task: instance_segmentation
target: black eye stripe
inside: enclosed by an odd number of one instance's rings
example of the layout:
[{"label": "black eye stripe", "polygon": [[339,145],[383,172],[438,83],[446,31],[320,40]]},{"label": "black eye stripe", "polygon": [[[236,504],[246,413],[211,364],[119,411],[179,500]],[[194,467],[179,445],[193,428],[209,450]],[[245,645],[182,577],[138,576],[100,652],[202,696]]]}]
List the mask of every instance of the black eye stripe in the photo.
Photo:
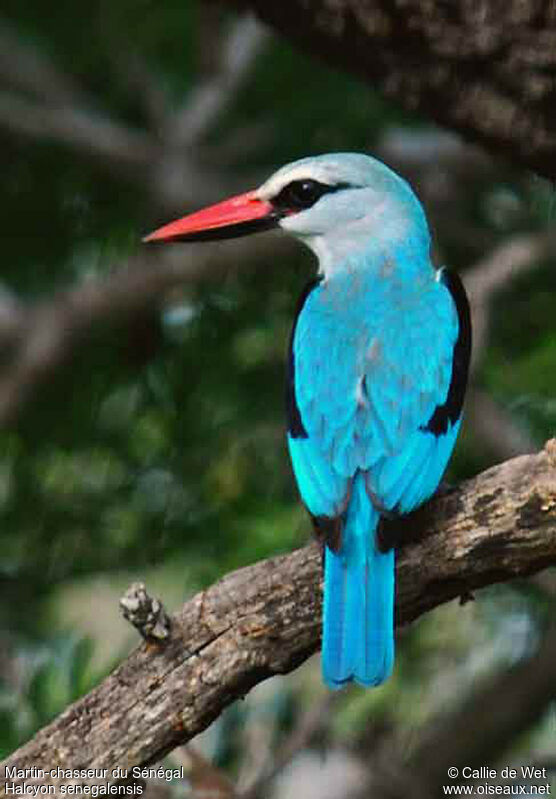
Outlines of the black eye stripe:
[{"label": "black eye stripe", "polygon": [[279,211],[285,212],[290,211],[298,211],[310,208],[324,195],[331,193],[350,187],[351,184],[344,182],[332,185],[324,184],[318,181],[311,179],[303,179],[293,181],[286,185],[272,201],[272,205]]}]

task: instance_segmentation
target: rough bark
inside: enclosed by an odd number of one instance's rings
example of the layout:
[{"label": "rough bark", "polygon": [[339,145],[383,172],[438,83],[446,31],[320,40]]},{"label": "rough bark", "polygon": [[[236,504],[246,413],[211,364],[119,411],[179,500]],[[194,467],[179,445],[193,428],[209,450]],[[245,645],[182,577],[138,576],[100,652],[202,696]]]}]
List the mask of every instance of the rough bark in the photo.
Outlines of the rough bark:
[{"label": "rough bark", "polygon": [[331,64],[351,71],[388,97],[415,111],[488,146],[498,154],[503,153],[554,180],[556,174],[556,3],[513,0],[459,0],[455,3],[414,0],[283,0],[276,4],[262,0],[226,0],[230,4],[251,8],[263,20],[305,50],[322,57]]},{"label": "rough bark", "polygon": [[[130,768],[155,761],[172,748],[202,731],[224,708],[265,678],[292,670],[318,649],[320,632],[320,553],[314,544],[297,551],[238,570],[190,600],[174,618],[167,644],[143,644],[93,691],[72,706],[1,765],[13,768],[106,768],[109,774],[116,767]],[[556,562],[556,440],[551,440],[539,454],[519,457],[493,468],[435,500],[407,521],[408,539],[398,559],[397,623],[406,623],[439,604],[487,584],[529,574]],[[17,783],[61,784],[84,781],[58,774],[16,779]],[[0,797],[6,789],[0,780]]]}]

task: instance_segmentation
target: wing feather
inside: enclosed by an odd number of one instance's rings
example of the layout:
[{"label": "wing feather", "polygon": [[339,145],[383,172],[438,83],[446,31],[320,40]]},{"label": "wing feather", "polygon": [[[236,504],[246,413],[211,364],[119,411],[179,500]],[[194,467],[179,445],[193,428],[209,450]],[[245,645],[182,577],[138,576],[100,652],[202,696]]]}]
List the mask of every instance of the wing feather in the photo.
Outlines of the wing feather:
[{"label": "wing feather", "polygon": [[291,356],[295,364],[295,397],[307,438],[289,438],[290,451],[301,495],[311,514],[331,516],[342,511],[355,473],[365,472],[367,490],[381,508],[407,512],[433,494],[448,461],[460,422],[449,423],[443,436],[424,429],[436,410],[446,402],[451,383],[454,354],[459,328],[458,315],[450,292],[442,280],[431,279],[411,290],[392,281],[377,284],[376,277],[367,288],[362,284],[356,297],[336,280],[334,285],[318,283],[307,297],[296,323]]}]

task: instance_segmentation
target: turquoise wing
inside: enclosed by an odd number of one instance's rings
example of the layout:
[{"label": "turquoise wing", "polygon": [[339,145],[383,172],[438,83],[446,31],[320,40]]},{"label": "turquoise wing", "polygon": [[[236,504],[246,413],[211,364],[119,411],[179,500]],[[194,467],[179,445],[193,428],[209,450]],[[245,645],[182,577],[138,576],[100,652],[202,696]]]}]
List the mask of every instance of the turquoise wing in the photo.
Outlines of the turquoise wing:
[{"label": "turquoise wing", "polygon": [[445,469],[458,433],[470,351],[469,308],[458,277],[440,272],[437,279],[412,287],[394,281],[365,285],[365,275],[347,270],[342,281],[335,277],[333,289],[324,282],[310,285],[302,297],[290,347],[288,399],[289,419],[288,444],[301,496],[328,546],[325,550],[322,661],[324,680],[333,689],[354,680],[364,685],[378,685],[388,677],[393,665],[394,551],[379,552],[375,532],[381,512],[407,513],[433,494]]},{"label": "turquoise wing", "polygon": [[301,496],[313,516],[335,517],[345,511],[354,475],[363,471],[367,490],[377,510],[405,513],[415,508],[434,493],[447,464],[457,436],[469,360],[470,340],[469,312],[462,286],[457,276],[442,270],[437,278],[408,292],[406,284],[370,282],[366,287],[362,275],[347,275],[342,284],[336,278],[333,290],[323,282],[313,282],[301,298],[300,311],[292,334],[289,368],[289,449]]}]

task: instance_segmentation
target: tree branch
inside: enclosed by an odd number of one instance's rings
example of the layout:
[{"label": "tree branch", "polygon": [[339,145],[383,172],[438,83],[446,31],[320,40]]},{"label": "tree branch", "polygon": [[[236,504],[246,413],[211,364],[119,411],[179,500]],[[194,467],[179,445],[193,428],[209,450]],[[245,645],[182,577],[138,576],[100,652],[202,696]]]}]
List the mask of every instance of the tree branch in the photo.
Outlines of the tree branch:
[{"label": "tree branch", "polygon": [[183,106],[174,111],[164,90],[139,56],[125,48],[112,62],[116,80],[131,86],[142,81],[140,98],[151,126],[150,130],[137,129],[113,117],[84,89],[72,78],[66,75],[40,48],[26,42],[0,17],[0,129],[16,137],[50,141],[66,147],[83,158],[92,160],[106,169],[117,172],[142,189],[161,214],[173,213],[194,203],[202,205],[227,192],[230,187],[223,186],[221,176],[200,163],[191,150],[233,99],[267,37],[265,29],[251,17],[243,16],[232,27],[218,62],[219,68],[191,92]]},{"label": "tree branch", "polygon": [[279,3],[269,3],[264,0],[227,0],[227,4],[251,8],[267,23],[303,49],[361,77],[385,95],[422,114],[489,146],[497,153],[502,152],[550,178],[556,177],[556,131],[554,127],[554,108],[556,103],[555,64],[556,18],[549,3],[539,7],[516,0],[510,0],[502,5],[491,0],[460,0],[454,8],[439,0],[405,0],[403,4],[390,0],[285,0]]},{"label": "tree branch", "polygon": [[238,786],[238,799],[263,799],[271,789],[272,780],[304,749],[305,749],[317,731],[324,728],[333,711],[339,693],[328,693],[318,701],[310,705],[300,716],[290,734],[277,750],[272,749],[267,752],[267,757],[264,762],[260,764],[260,769],[245,788]]},{"label": "tree branch", "polygon": [[99,160],[104,164],[119,171],[126,170],[128,174],[139,168],[145,169],[154,157],[158,150],[147,134],[127,128],[93,111],[75,106],[63,106],[57,107],[33,102],[8,91],[0,92],[0,126],[11,133],[55,142]]},{"label": "tree branch", "polygon": [[[272,675],[291,671],[318,649],[320,634],[320,553],[315,545],[238,570],[190,600],[174,618],[167,645],[142,645],[98,687],[71,707],[2,765],[20,768],[101,768],[130,767],[152,762],[203,730],[229,705],[256,684]],[[488,470],[450,493],[437,498],[407,520],[408,542],[401,550],[398,561],[397,623],[406,623],[439,604],[487,584],[529,574],[556,562],[556,440],[551,440],[539,454],[522,456]],[[54,776],[24,779],[25,784],[81,782],[55,772]]]},{"label": "tree branch", "polygon": [[46,53],[23,41],[11,24],[0,16],[0,75],[7,83],[24,91],[35,95],[43,101],[51,105],[65,105],[80,102],[83,98],[83,91],[68,74],[60,70]]},{"label": "tree branch", "polygon": [[554,659],[556,655],[556,626],[548,627],[536,651],[530,656],[481,679],[448,711],[435,716],[419,730],[419,735],[409,740],[392,735],[379,745],[378,750],[368,753],[369,776],[357,799],[367,799],[374,796],[384,799],[430,799],[443,796],[449,767],[461,769],[465,766],[476,768],[497,762],[515,740],[533,726],[556,695],[556,685],[554,681]]},{"label": "tree branch", "polygon": [[235,97],[236,93],[252,66],[268,37],[266,29],[252,17],[244,14],[232,27],[220,48],[219,68],[191,92],[182,108],[177,111],[169,125],[168,136],[173,145],[177,147],[190,147],[202,138]]},{"label": "tree branch", "polygon": [[448,768],[469,766],[477,768],[496,761],[519,735],[532,727],[552,700],[556,697],[556,685],[554,679],[554,662],[556,655],[556,629],[553,625],[547,632],[538,649],[533,655],[482,681],[473,694],[461,707],[432,723],[410,756],[408,766],[412,781],[417,780],[423,788],[422,797],[442,796]]},{"label": "tree branch", "polygon": [[113,71],[115,78],[127,92],[130,96],[136,99],[143,110],[151,132],[159,136],[167,119],[171,113],[171,100],[168,92],[162,81],[139,52],[132,49],[129,42],[124,42],[120,37],[114,37],[115,41],[108,44],[107,55],[113,66]]},{"label": "tree branch", "polygon": [[473,309],[473,347],[472,368],[476,366],[488,344],[489,306],[494,300],[497,292],[514,280],[537,268],[544,259],[555,256],[556,237],[551,229],[544,232],[517,235],[504,241],[466,272],[466,286]]},{"label": "tree branch", "polygon": [[[539,267],[544,260],[554,254],[555,239],[551,231],[537,233],[517,235],[497,246],[486,256],[481,259],[466,272],[465,281],[471,304],[473,325],[473,349],[471,367],[472,376],[475,373],[488,345],[491,310],[498,292],[516,279]],[[536,446],[533,436],[523,427],[485,391],[472,384],[469,389],[466,401],[466,415],[475,438],[481,441],[482,447],[499,458],[509,458],[534,451]]]},{"label": "tree branch", "polygon": [[112,168],[126,169],[130,175],[138,170],[145,172],[158,150],[156,143],[148,134],[124,126],[94,108],[94,101],[70,76],[56,66],[52,59],[38,48],[23,41],[8,22],[0,18],[0,78],[11,88],[4,88],[0,93],[0,125],[11,134],[54,141],[86,155],[101,160]]},{"label": "tree branch", "polygon": [[214,278],[230,267],[234,260],[245,268],[249,263],[257,263],[267,251],[270,243],[274,249],[283,248],[286,253],[292,245],[285,237],[254,237],[233,242],[226,248],[206,246],[188,251],[168,251],[131,257],[127,264],[105,278],[88,281],[58,292],[43,302],[28,306],[11,304],[4,315],[0,304],[0,343],[6,358],[0,369],[0,427],[11,423],[28,400],[32,399],[43,382],[72,357],[79,346],[98,326],[122,321],[154,305],[174,286]]}]

